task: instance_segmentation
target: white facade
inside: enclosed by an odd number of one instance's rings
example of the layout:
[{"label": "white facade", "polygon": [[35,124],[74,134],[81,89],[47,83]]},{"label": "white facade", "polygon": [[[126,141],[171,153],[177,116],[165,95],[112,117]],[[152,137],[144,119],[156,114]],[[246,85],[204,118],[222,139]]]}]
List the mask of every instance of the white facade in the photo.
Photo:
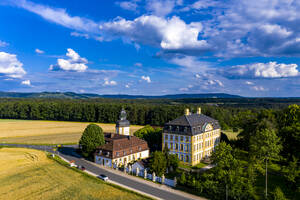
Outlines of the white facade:
[{"label": "white facade", "polygon": [[[140,152],[117,158],[113,159],[101,156],[95,155],[95,163],[109,167],[114,167],[130,163],[131,162],[135,161],[139,159],[149,158],[149,150],[145,150],[145,151]],[[113,164],[115,165],[112,165]]]},{"label": "white facade", "polygon": [[116,129],[116,133],[122,135],[130,135],[130,127],[117,127]]}]

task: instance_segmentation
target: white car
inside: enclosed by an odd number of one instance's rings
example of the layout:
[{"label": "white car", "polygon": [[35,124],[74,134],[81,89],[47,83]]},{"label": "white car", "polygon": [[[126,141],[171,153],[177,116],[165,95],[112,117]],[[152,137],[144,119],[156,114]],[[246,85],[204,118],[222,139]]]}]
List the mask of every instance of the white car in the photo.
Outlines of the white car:
[{"label": "white car", "polygon": [[109,180],[108,177],[102,174],[101,174],[97,177],[104,181],[108,181]]}]

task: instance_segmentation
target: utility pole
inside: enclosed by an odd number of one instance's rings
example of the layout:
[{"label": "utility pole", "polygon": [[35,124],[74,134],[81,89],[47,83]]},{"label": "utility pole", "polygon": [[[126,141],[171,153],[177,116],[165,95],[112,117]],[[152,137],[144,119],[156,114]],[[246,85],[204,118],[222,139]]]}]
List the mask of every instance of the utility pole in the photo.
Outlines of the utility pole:
[{"label": "utility pole", "polygon": [[265,182],[265,188],[266,186],[265,191],[265,196],[267,200],[267,157],[266,159],[266,170],[265,179],[266,177]]}]

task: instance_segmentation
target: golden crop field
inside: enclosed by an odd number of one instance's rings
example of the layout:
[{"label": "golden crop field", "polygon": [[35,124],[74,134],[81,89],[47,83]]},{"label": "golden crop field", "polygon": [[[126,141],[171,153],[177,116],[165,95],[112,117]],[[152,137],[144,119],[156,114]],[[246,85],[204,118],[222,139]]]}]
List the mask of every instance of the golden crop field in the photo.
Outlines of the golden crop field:
[{"label": "golden crop field", "polygon": [[146,199],[141,196],[116,188],[72,170],[65,167],[52,160],[47,158],[44,152],[30,149],[16,148],[0,148],[0,200],[35,199],[41,199],[45,200],[50,199],[104,199],[116,199],[120,200],[131,199]]},{"label": "golden crop field", "polygon": [[[36,144],[58,144],[77,143],[79,140],[84,130],[89,123],[83,122],[72,122],[50,121],[21,120],[0,120],[0,143],[4,142],[7,143],[13,143]],[[106,132],[115,132],[115,124],[108,124],[96,123]],[[135,126],[131,125],[131,131],[132,133],[144,126]]]}]

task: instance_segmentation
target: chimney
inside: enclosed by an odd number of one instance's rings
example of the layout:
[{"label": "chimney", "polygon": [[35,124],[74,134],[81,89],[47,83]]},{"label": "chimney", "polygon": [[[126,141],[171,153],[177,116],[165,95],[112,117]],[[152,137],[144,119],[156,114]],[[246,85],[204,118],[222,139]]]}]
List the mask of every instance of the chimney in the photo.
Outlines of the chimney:
[{"label": "chimney", "polygon": [[201,107],[198,107],[197,110],[197,114],[199,114],[200,116],[201,112]]},{"label": "chimney", "polygon": [[187,107],[185,110],[185,115],[189,115],[190,113],[189,109]]}]

